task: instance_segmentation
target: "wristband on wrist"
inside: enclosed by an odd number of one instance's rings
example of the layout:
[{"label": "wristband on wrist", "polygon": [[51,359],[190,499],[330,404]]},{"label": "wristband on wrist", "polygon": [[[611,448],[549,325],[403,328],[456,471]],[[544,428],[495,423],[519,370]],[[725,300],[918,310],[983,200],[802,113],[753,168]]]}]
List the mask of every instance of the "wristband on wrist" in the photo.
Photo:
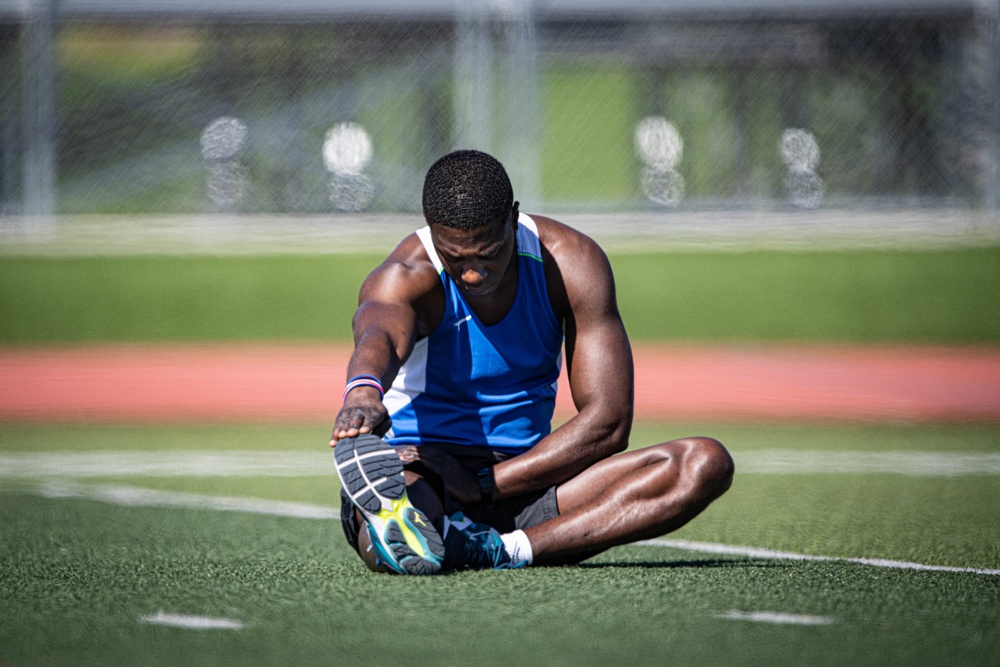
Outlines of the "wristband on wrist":
[{"label": "wristband on wrist", "polygon": [[492,466],[488,466],[478,470],[476,473],[481,493],[481,504],[492,504],[493,497],[495,490],[495,479]]},{"label": "wristband on wrist", "polygon": [[355,376],[348,380],[343,393],[343,398],[345,401],[349,392],[356,388],[363,386],[370,386],[375,388],[380,392],[380,397],[384,397],[384,392],[380,380],[375,376],[367,374],[361,374]]}]

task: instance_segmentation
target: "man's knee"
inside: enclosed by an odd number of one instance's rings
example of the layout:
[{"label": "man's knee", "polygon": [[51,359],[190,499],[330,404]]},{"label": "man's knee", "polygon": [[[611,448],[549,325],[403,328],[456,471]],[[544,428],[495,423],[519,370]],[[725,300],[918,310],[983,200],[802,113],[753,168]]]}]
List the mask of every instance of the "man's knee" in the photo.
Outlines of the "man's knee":
[{"label": "man's knee", "polygon": [[735,470],[733,459],[723,444],[714,438],[699,436],[676,440],[666,444],[672,446],[680,461],[684,476],[688,476],[700,486],[704,492],[714,498],[721,495],[730,488]]}]

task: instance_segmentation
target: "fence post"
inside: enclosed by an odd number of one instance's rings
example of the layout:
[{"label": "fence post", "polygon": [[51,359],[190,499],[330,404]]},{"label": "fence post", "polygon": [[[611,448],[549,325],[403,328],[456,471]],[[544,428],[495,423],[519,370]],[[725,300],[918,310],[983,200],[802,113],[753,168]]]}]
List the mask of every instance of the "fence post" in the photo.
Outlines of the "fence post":
[{"label": "fence post", "polygon": [[455,126],[453,140],[454,148],[472,148],[491,152],[492,97],[494,52],[489,5],[482,0],[457,0],[456,11],[456,31],[454,61],[454,88]]},{"label": "fence post", "polygon": [[984,204],[987,209],[995,211],[1000,210],[1000,1],[983,4],[981,20],[984,45],[987,52],[985,65],[984,80],[985,105],[986,111],[983,130],[987,140],[987,144],[984,168],[985,178]]},{"label": "fence post", "polygon": [[20,212],[23,203],[20,193],[22,184],[20,181],[21,171],[20,167],[21,137],[20,97],[21,83],[19,75],[21,25],[0,26],[0,71],[10,74],[0,77],[0,217]]},{"label": "fence post", "polygon": [[39,0],[31,5],[32,10],[25,20],[22,47],[23,85],[23,122],[25,146],[24,162],[23,211],[27,232],[40,234],[50,226],[56,203],[56,123],[54,31],[54,8],[52,0]]},{"label": "fence post", "polygon": [[510,163],[511,178],[516,198],[526,203],[526,207],[539,206],[541,196],[541,150],[538,36],[533,0],[517,0],[502,4],[497,20],[503,36],[504,60],[502,64],[503,84],[500,89],[503,102],[499,108],[501,115],[501,140],[498,148],[500,160]]}]

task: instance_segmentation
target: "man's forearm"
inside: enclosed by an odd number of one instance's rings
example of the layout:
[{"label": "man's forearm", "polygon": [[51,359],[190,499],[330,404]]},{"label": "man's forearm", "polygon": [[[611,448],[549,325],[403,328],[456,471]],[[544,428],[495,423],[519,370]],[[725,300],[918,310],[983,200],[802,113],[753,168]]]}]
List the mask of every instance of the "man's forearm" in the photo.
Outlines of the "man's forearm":
[{"label": "man's forearm", "polygon": [[596,463],[626,448],[631,425],[631,414],[623,412],[619,419],[608,419],[606,411],[600,411],[595,408],[592,415],[586,408],[543,439],[529,451],[494,466],[495,486],[494,499],[509,497],[549,487],[567,481]]},{"label": "man's forearm", "polygon": [[369,329],[356,338],[355,347],[347,368],[348,377],[352,377],[362,374],[371,374],[381,379],[384,389],[392,383],[402,364],[391,338],[384,332]]}]

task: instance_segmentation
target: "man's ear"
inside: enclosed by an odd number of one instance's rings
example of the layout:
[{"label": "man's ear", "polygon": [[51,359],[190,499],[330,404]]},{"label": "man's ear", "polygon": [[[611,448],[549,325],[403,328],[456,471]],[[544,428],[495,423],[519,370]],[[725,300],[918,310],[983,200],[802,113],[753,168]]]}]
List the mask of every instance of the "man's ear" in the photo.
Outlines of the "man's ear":
[{"label": "man's ear", "polygon": [[518,222],[519,216],[519,201],[514,201],[511,212],[511,218],[513,222],[516,228]]}]

